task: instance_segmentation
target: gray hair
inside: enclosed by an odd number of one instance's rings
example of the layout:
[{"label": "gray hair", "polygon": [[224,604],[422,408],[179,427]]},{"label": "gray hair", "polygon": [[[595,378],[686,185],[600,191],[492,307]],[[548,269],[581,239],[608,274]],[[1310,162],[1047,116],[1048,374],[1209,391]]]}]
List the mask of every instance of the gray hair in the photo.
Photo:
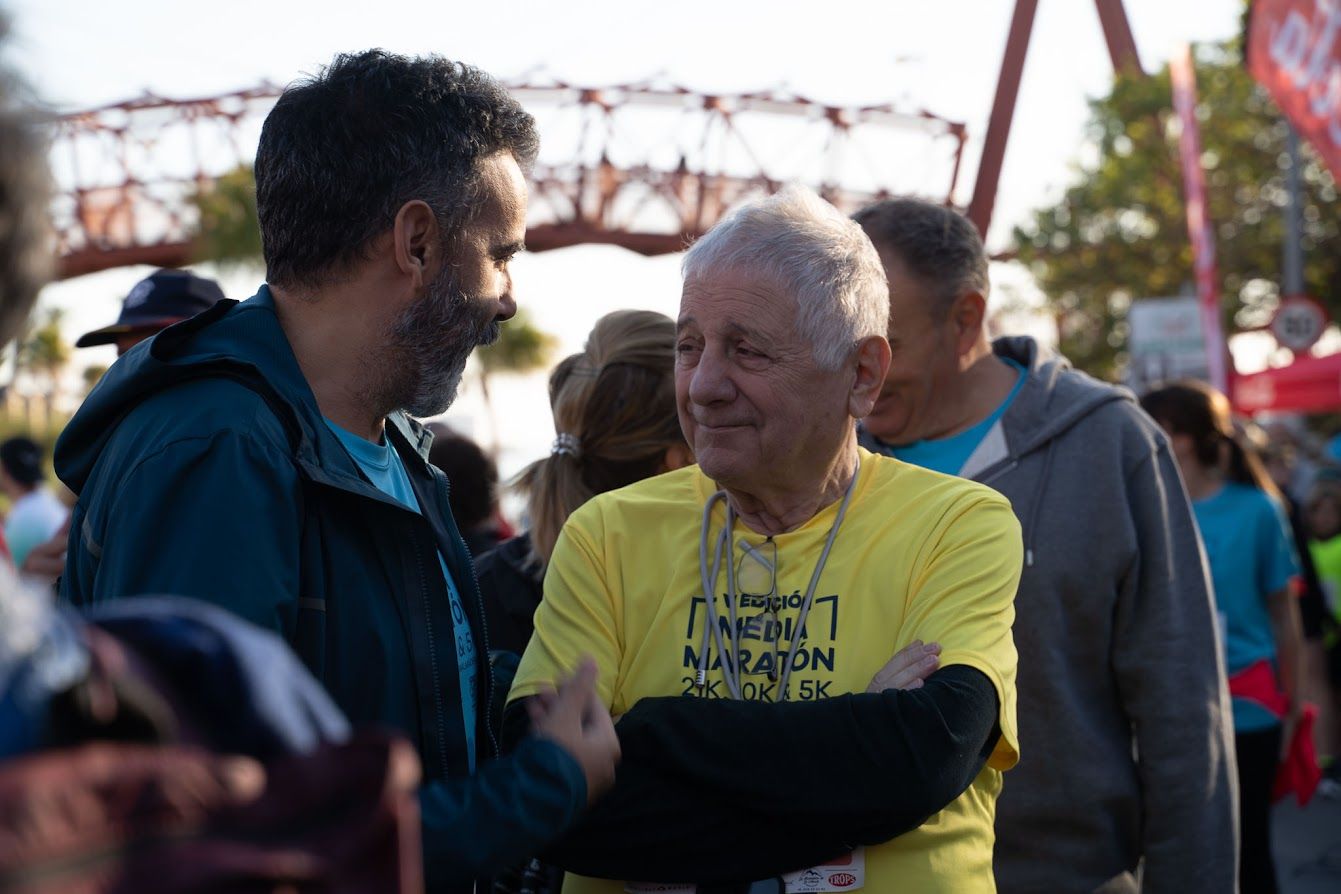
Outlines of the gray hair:
[{"label": "gray hair", "polygon": [[934,291],[934,305],[929,310],[937,321],[944,322],[956,300],[966,293],[975,292],[987,298],[990,290],[988,260],[983,243],[974,225],[955,209],[919,198],[903,197],[875,203],[857,212],[854,217],[882,254],[891,254],[906,265],[910,272]]},{"label": "gray hair", "polygon": [[796,300],[796,331],[813,346],[813,358],[821,368],[835,370],[842,365],[862,338],[887,335],[889,307],[886,277],[876,250],[861,228],[807,188],[791,185],[771,197],[737,207],[691,247],[681,265],[685,282],[728,270],[756,273],[784,288]]}]

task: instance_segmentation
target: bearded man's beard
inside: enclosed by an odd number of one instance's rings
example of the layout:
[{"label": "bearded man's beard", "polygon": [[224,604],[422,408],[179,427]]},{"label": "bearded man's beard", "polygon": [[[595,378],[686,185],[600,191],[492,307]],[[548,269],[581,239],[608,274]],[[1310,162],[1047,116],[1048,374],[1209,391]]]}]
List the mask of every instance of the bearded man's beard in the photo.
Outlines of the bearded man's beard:
[{"label": "bearded man's beard", "polygon": [[459,288],[449,271],[445,271],[430,285],[425,296],[405,309],[389,328],[386,361],[391,371],[386,396],[390,406],[416,417],[431,417],[445,412],[456,399],[469,354],[477,347],[493,343],[500,335],[500,324],[493,314],[491,303],[474,299]]}]

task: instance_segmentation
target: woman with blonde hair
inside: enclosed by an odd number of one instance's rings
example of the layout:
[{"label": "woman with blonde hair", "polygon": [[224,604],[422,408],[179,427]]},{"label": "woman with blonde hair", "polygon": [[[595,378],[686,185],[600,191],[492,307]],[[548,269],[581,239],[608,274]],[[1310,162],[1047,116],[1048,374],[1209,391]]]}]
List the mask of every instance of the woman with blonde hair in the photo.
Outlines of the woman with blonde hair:
[{"label": "woman with blonde hair", "polygon": [[598,319],[582,352],[566,357],[550,375],[549,390],[556,435],[550,455],[528,466],[513,485],[525,495],[530,531],[479,557],[476,569],[484,597],[491,648],[521,654],[531,636],[533,613],[541,601],[544,573],[560,531],[570,514],[591,497],[691,463],[693,457],[680,430],[675,407],[674,362],[675,324],[669,317],[652,311],[620,310]]}]

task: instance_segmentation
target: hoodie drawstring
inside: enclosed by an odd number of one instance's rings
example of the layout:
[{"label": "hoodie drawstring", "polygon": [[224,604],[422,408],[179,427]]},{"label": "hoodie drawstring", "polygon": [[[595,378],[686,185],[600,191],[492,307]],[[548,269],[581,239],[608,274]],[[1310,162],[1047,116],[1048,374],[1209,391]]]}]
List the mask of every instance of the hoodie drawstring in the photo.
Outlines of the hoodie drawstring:
[{"label": "hoodie drawstring", "polygon": [[1036,529],[1038,514],[1043,504],[1043,498],[1049,478],[1057,441],[1054,439],[1049,441],[1041,476],[1027,522],[1023,530],[1023,537],[1025,549],[1025,567],[1032,567],[1034,563],[1033,539]]}]

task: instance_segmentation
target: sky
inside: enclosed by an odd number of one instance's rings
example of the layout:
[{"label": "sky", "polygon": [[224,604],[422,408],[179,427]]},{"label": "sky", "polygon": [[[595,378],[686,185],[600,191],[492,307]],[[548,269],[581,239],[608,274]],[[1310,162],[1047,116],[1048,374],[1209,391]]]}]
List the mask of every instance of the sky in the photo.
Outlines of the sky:
[{"label": "sky", "polygon": [[[541,68],[572,82],[599,86],[656,76],[700,90],[731,91],[781,87],[835,103],[887,102],[965,122],[969,133],[957,202],[968,203],[1014,4],[1013,0],[805,0],[694,0],[654,4],[629,0],[488,3],[312,0],[240,0],[210,5],[172,0],[0,0],[14,21],[9,57],[43,100],[63,112],[118,101],[146,92],[187,99],[249,87],[266,80],[280,84],[315,70],[337,52],[376,46],[407,54],[437,53],[467,61],[505,78]],[[1000,249],[1032,210],[1056,200],[1086,156],[1084,128],[1088,99],[1107,94],[1113,74],[1094,4],[1088,0],[1040,0],[987,245]],[[577,350],[599,315],[620,307],[645,307],[674,315],[679,293],[678,257],[644,258],[613,247],[586,246],[519,257],[515,267],[516,296],[540,326],[558,336],[562,354]],[[1224,40],[1239,29],[1240,0],[1127,0],[1126,8],[1144,68],[1154,71],[1184,42]],[[552,437],[541,375],[495,383],[505,475],[544,451]],[[64,308],[70,336],[112,322],[127,290],[150,270],[127,267],[48,286],[42,305]],[[488,441],[490,428],[475,388],[467,386],[448,420]],[[1015,265],[994,265],[995,299],[1034,294],[1028,276]],[[227,295],[242,298],[254,293],[261,271],[229,271],[220,278]],[[79,351],[78,364],[111,362],[108,349]]]}]

